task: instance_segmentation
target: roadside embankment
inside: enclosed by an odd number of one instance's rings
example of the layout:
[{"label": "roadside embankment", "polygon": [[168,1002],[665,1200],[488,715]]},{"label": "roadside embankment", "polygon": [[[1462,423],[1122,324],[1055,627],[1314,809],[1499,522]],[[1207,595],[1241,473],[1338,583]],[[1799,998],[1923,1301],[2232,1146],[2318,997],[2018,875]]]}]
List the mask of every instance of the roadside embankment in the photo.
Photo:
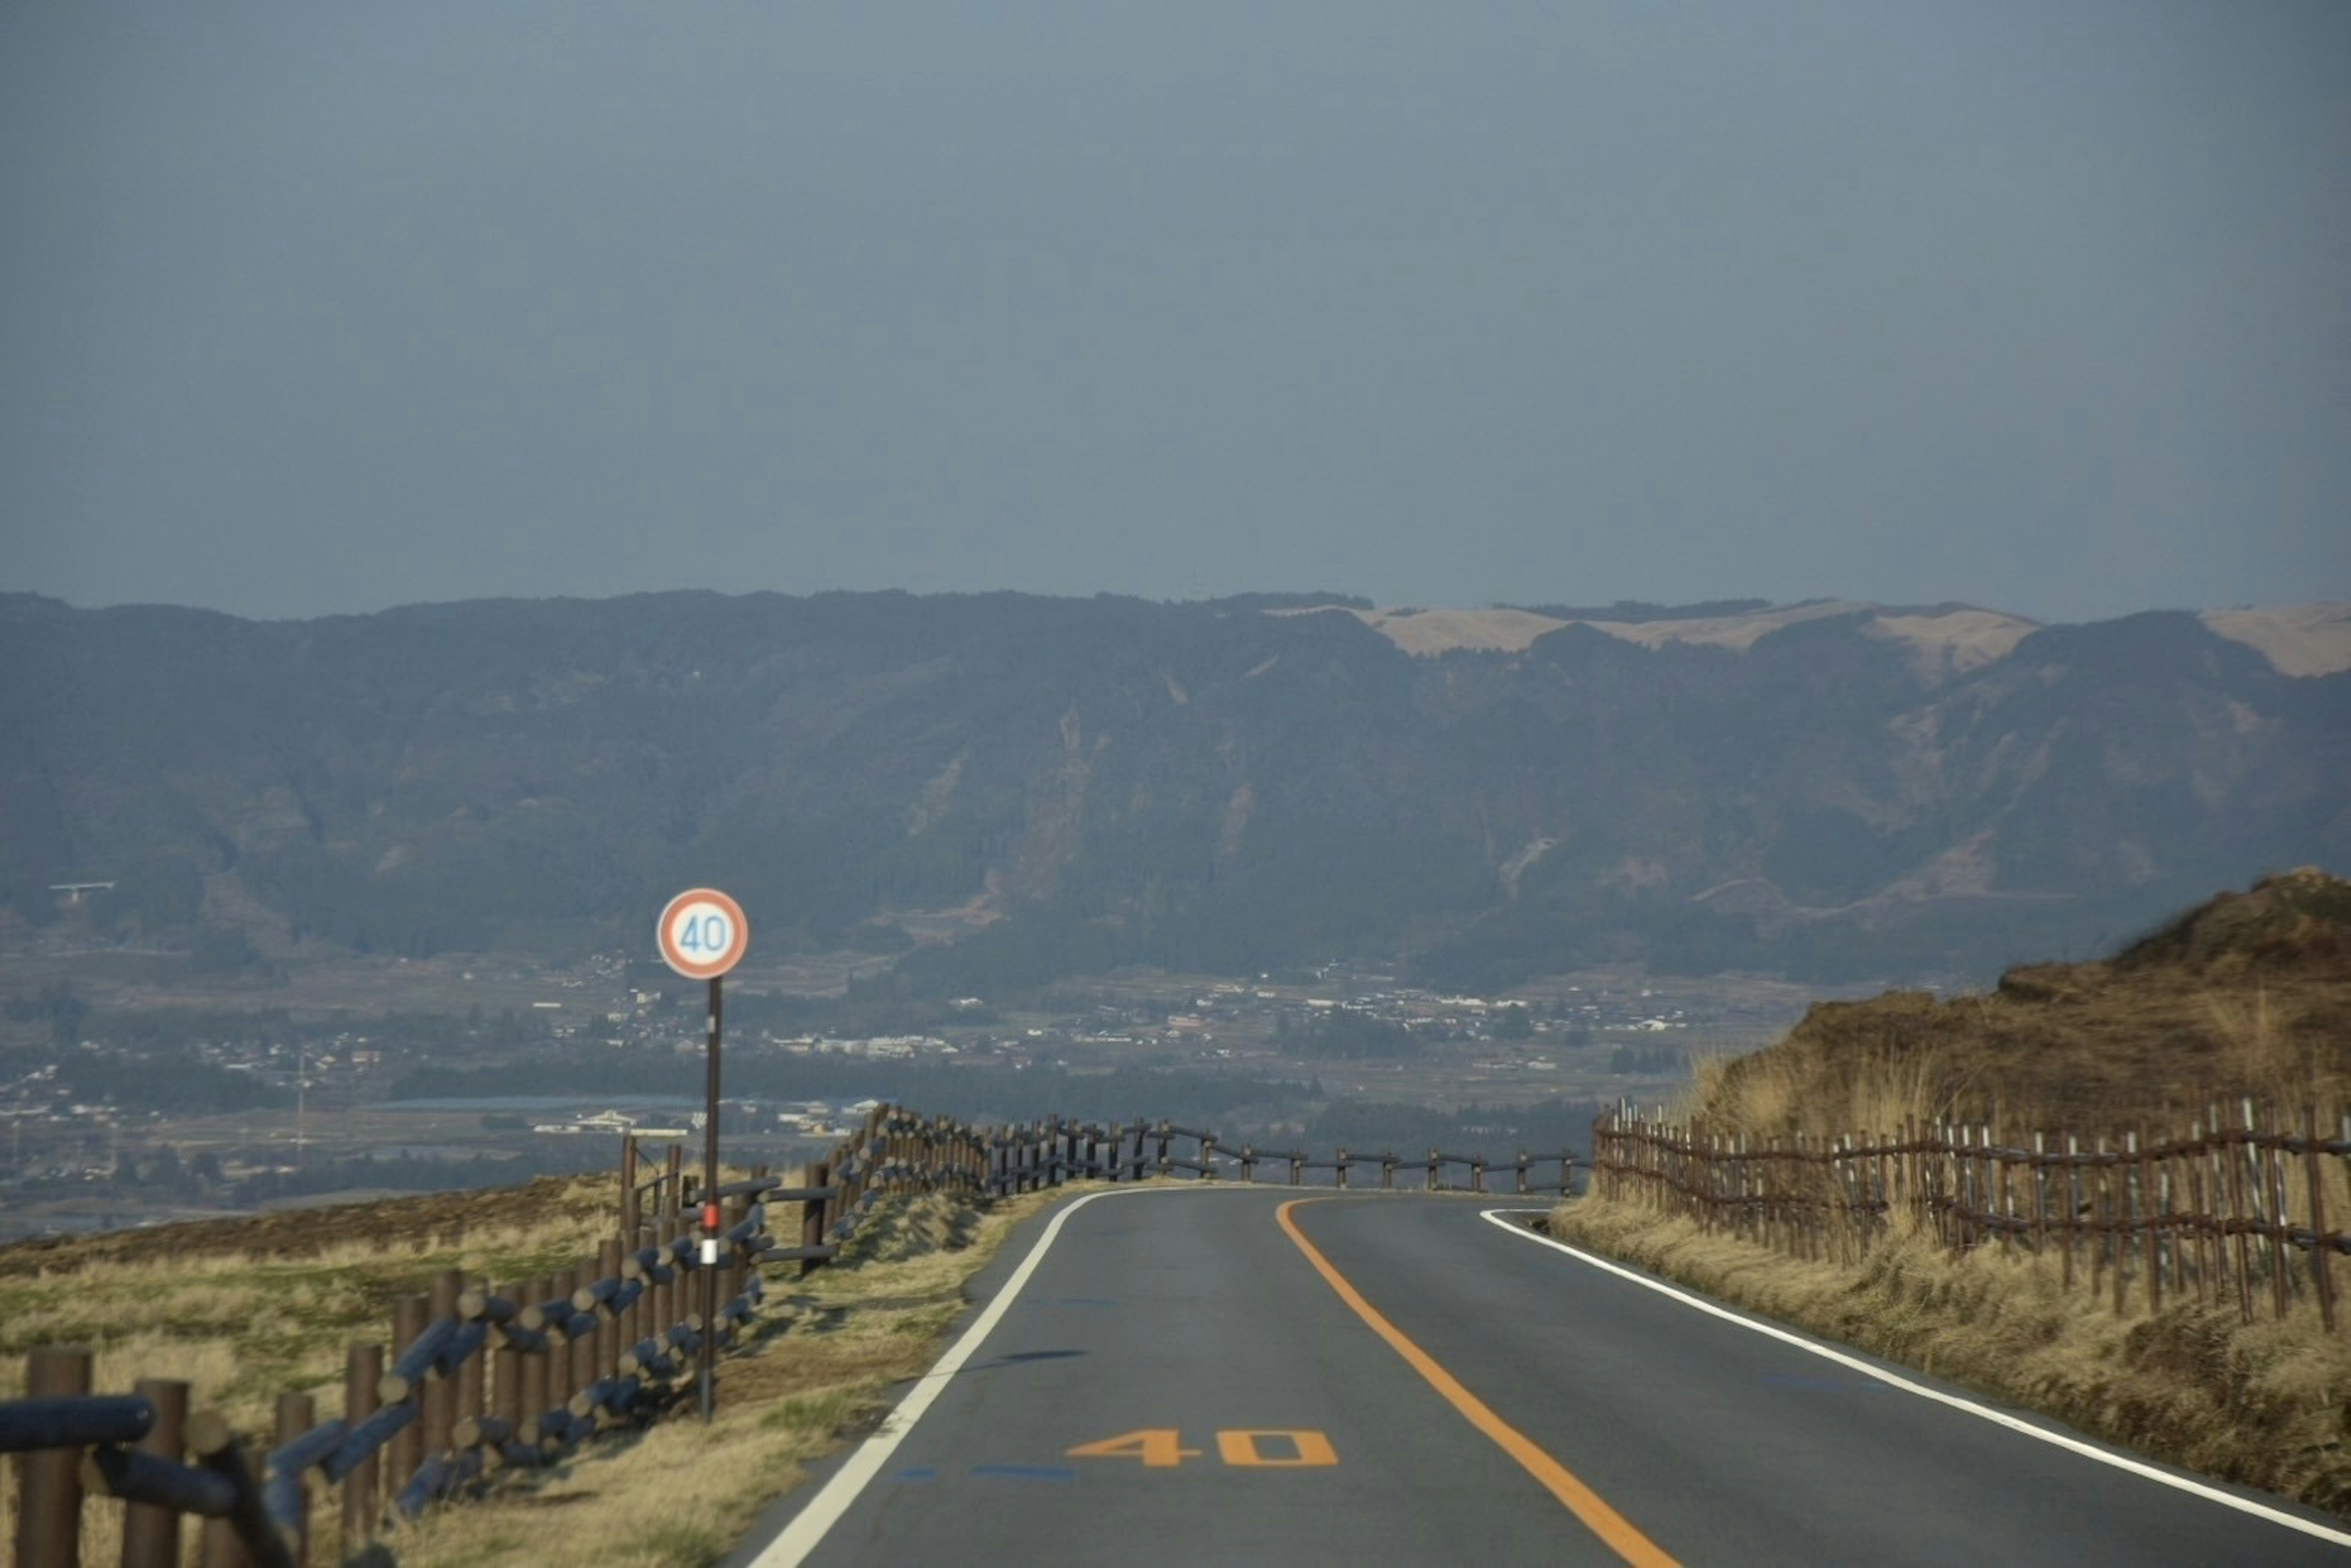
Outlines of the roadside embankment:
[{"label": "roadside embankment", "polygon": [[1683,1103],[1656,1114],[1625,1113],[1595,1131],[1596,1196],[1557,1208],[1552,1233],[1812,1332],[1964,1384],[2170,1462],[2351,1515],[2351,883],[2304,868],[2190,908],[2104,961],[2012,968],[1991,992],[1942,998],[1914,991],[1815,1006],[1783,1040],[1750,1056],[1703,1062]]},{"label": "roadside embankment", "polygon": [[2235,1306],[2174,1305],[2155,1315],[2118,1316],[2083,1291],[2064,1290],[2054,1260],[1989,1248],[1953,1257],[1929,1234],[1893,1233],[1853,1264],[1799,1260],[1634,1200],[1586,1198],[1558,1207],[1549,1223],[1555,1238],[1628,1262],[1788,1324],[1918,1368],[2170,1462],[2351,1516],[2351,1342],[2323,1330],[2314,1309],[2300,1308],[2281,1321],[2240,1322]]}]

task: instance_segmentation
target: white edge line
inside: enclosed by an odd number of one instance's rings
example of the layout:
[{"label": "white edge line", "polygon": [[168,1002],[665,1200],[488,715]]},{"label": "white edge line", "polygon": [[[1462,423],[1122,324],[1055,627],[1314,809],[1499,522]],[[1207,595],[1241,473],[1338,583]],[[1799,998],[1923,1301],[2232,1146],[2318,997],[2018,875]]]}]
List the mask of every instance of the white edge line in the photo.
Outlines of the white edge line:
[{"label": "white edge line", "polygon": [[1510,1234],[1553,1249],[1698,1310],[1864,1374],[1883,1384],[2135,1475],[2335,1543],[2351,1547],[2351,1535],[2267,1505],[2189,1479],[1970,1400],[1906,1379],[1882,1366],[1784,1329],[1725,1308],[1615,1262],[1561,1242],[1499,1218],[1506,1213],[1547,1212],[1541,1210],[1489,1208],[1480,1217]]},{"label": "white edge line", "polygon": [[1125,1186],[1088,1194],[1059,1208],[1032,1248],[982,1312],[894,1407],[872,1437],[867,1438],[752,1563],[750,1568],[797,1568],[847,1511],[956,1374],[972,1358],[1022,1291],[1071,1216],[1097,1198],[1152,1192],[1196,1190],[1196,1183],[1176,1186]]}]

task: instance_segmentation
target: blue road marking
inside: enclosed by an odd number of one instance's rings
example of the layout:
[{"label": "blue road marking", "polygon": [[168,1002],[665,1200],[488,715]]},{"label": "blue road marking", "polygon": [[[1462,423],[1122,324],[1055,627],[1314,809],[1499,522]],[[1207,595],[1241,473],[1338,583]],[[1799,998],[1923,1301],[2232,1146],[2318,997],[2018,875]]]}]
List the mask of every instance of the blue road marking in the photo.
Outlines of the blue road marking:
[{"label": "blue road marking", "polygon": [[894,1479],[903,1482],[925,1482],[936,1479],[936,1467],[924,1466],[901,1469],[894,1472]]}]

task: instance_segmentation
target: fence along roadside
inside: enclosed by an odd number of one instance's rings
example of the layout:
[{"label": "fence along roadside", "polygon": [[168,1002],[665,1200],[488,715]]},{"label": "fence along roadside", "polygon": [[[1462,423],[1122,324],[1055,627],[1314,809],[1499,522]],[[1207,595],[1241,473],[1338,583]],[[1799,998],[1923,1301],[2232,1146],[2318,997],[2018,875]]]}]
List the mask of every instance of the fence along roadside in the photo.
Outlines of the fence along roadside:
[{"label": "fence along roadside", "polygon": [[1854,1262],[1889,1230],[1897,1214],[1954,1254],[1988,1245],[2058,1257],[2061,1282],[2128,1312],[2135,1288],[2150,1312],[2191,1295],[2203,1305],[2234,1304],[2242,1322],[2253,1322],[2262,1301],[2282,1320],[2299,1300],[2314,1300],[2327,1333],[2338,1326],[2333,1257],[2351,1251],[2351,1233],[2336,1227],[2351,1213],[2351,1113],[2306,1106],[2293,1113],[2249,1100],[2212,1105],[2184,1126],[2159,1134],[2145,1125],[2119,1135],[2038,1131],[2028,1139],[1981,1125],[1907,1122],[1896,1132],[1758,1137],[1677,1122],[1623,1104],[1593,1126],[1594,1190],[1605,1197],[1638,1198],[1797,1258]]},{"label": "fence along roadside", "polygon": [[[1080,1179],[1118,1181],[1176,1176],[1256,1182],[1260,1166],[1296,1186],[1322,1171],[1341,1189],[1358,1170],[1392,1190],[1401,1171],[1440,1191],[1460,1166],[1464,1191],[1481,1192],[1504,1170],[1516,1194],[1568,1191],[1579,1161],[1568,1153],[1498,1162],[1432,1149],[1425,1161],[1338,1150],[1333,1159],[1223,1145],[1213,1132],[1159,1124],[1047,1121],[990,1129],[884,1106],[792,1185],[764,1171],[719,1187],[719,1311],[712,1326],[684,1309],[702,1254],[698,1193],[675,1145],[650,1177],[637,1140],[623,1138],[616,1233],[577,1267],[534,1280],[490,1284],[446,1270],[423,1291],[396,1300],[389,1341],[348,1345],[342,1416],[319,1421],[308,1395],[281,1396],[270,1447],[258,1463],[217,1413],[189,1413],[186,1383],[142,1379],[131,1396],[93,1395],[89,1350],[54,1346],[32,1352],[26,1400],[0,1402],[0,1452],[16,1453],[18,1568],[67,1568],[77,1563],[84,1497],[122,1500],[124,1568],[172,1568],[181,1562],[183,1520],[201,1519],[204,1568],[276,1568],[309,1563],[313,1504],[323,1489],[339,1489],[343,1546],[359,1545],[389,1516],[410,1518],[505,1472],[552,1465],[601,1431],[653,1419],[687,1396],[702,1333],[714,1333],[722,1350],[738,1344],[765,1296],[759,1268],[795,1264],[802,1275],[831,1260],[883,1196],[929,1192],[1010,1197]],[[768,1220],[798,1205],[797,1223],[778,1236]]]}]

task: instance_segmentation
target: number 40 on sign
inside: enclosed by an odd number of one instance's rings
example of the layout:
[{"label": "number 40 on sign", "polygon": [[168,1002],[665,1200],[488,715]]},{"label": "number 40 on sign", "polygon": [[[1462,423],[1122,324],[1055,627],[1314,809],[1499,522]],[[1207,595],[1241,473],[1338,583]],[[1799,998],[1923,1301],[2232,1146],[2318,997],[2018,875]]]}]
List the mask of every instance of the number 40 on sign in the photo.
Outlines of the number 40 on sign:
[{"label": "number 40 on sign", "polygon": [[740,905],[730,896],[715,889],[698,888],[677,894],[664,909],[656,930],[663,956],[671,968],[686,978],[709,979],[722,976],[737,966],[747,946],[748,926]]}]

